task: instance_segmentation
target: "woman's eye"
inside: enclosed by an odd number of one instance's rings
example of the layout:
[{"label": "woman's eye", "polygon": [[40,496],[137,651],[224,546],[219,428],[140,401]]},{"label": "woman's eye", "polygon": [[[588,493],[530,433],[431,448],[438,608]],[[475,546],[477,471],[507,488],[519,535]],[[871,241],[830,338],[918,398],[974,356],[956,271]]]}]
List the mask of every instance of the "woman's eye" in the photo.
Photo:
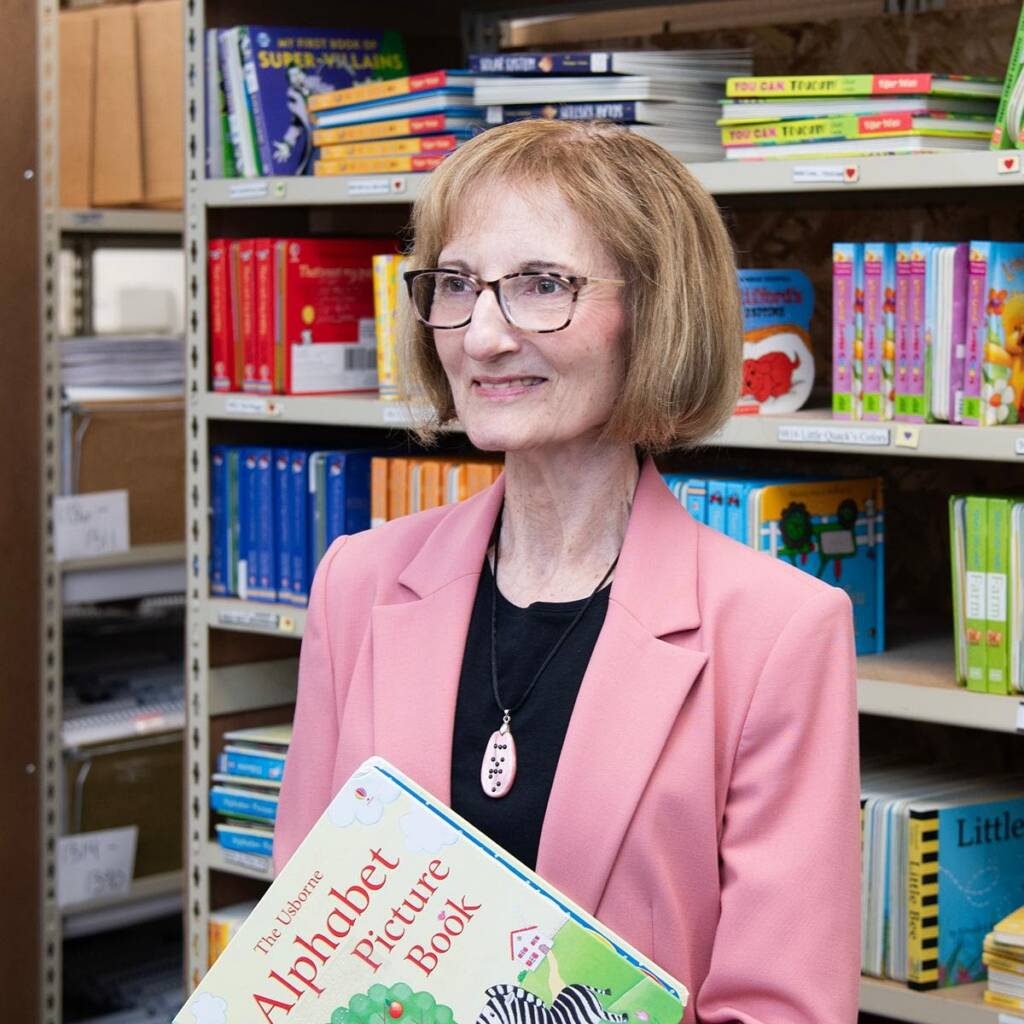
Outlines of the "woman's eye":
[{"label": "woman's eye", "polygon": [[451,294],[463,294],[469,287],[469,283],[464,279],[457,277],[442,278],[441,289]]},{"label": "woman's eye", "polygon": [[550,296],[562,294],[566,289],[564,283],[555,278],[547,277],[539,277],[533,280],[532,285],[528,290],[532,291],[543,296]]}]

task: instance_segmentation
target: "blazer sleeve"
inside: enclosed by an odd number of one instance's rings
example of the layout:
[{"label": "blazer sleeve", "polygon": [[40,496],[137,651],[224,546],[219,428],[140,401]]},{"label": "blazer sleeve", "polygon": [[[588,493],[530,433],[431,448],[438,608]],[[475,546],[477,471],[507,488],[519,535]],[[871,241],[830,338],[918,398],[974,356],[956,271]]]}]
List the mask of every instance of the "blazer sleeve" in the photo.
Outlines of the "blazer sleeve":
[{"label": "blazer sleeve", "polygon": [[851,603],[843,590],[819,591],[797,609],[774,642],[748,708],[728,790],[720,849],[721,908],[709,972],[696,1000],[696,1017],[700,1024],[856,1024],[860,962],[860,874],[859,765],[855,654]]},{"label": "blazer sleeve", "polygon": [[335,619],[328,613],[332,589],[331,573],[335,558],[348,538],[340,537],[320,561],[312,584],[299,660],[298,685],[293,732],[282,783],[275,826],[273,860],[277,873],[284,866],[333,798],[333,769],[338,745],[338,699],[328,626]]}]

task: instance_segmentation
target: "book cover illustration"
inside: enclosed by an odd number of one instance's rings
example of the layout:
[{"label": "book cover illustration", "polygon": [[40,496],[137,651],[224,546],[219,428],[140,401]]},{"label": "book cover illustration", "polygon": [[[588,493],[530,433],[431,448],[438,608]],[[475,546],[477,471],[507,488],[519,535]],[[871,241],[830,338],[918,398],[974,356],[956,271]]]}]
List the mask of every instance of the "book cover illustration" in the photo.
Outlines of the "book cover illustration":
[{"label": "book cover illustration", "polygon": [[365,1024],[471,1024],[478,1021],[677,1024],[688,996],[684,988],[557,893],[381,759],[375,757],[363,764],[341,790],[175,1019],[175,1024],[230,1024],[234,1022]]},{"label": "book cover illustration", "polygon": [[813,288],[806,275],[796,269],[762,270],[751,269],[738,271],[743,313],[744,333],[741,395],[735,411],[739,413],[786,414],[800,409],[809,397],[814,379],[814,360],[810,342],[810,322],[813,311]]},{"label": "book cover illustration", "polygon": [[884,650],[884,516],[881,480],[877,478],[772,484],[752,493],[749,510],[751,535],[756,547],[846,591],[852,601],[857,655],[880,653]]},{"label": "book cover illustration", "polygon": [[1024,243],[991,243],[988,262],[987,299],[985,309],[985,329],[982,352],[981,407],[982,425],[1018,424],[1024,417]]},{"label": "book cover illustration", "polygon": [[251,96],[260,96],[263,132],[272,166],[264,168],[264,174],[293,175],[308,173],[311,168],[313,145],[309,104],[313,97],[370,80],[396,78],[408,72],[402,39],[398,33],[261,26],[247,26],[249,51],[245,56],[246,89]]}]

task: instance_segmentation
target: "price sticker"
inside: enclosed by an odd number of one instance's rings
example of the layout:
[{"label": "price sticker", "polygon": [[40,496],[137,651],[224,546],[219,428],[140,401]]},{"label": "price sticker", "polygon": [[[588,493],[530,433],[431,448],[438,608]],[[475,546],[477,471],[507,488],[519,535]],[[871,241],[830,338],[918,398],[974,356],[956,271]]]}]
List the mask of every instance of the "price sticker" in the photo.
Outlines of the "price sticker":
[{"label": "price sticker", "polygon": [[122,828],[59,837],[57,843],[57,901],[59,906],[66,907],[85,902],[120,897],[130,892],[133,875],[138,832],[137,825]]},{"label": "price sticker", "polygon": [[1007,154],[999,157],[997,163],[997,173],[1001,174],[1014,174],[1020,172],[1020,157],[1016,154]]},{"label": "price sticker", "polygon": [[1016,718],[1016,731],[1024,734],[1024,701],[1020,701],[1018,704]]},{"label": "price sticker", "polygon": [[896,429],[894,442],[895,446],[913,449],[918,448],[920,436],[919,428],[915,426],[897,427]]}]

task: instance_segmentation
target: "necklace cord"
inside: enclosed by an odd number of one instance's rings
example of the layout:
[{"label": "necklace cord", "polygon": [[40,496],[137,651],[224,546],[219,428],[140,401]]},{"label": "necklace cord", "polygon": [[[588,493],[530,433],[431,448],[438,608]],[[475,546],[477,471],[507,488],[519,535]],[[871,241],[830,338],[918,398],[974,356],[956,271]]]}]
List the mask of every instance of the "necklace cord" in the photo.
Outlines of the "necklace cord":
[{"label": "necklace cord", "polygon": [[601,580],[547,655],[522,696],[513,707],[505,707],[499,694],[496,651],[497,643],[496,614],[498,586],[498,565],[501,529],[503,514],[503,509],[497,519],[494,536],[494,565],[492,577],[491,630],[490,652],[492,692],[498,708],[507,719],[524,705],[543,673],[586,612],[596,596],[605,585],[615,568],[619,559],[618,554]]}]

